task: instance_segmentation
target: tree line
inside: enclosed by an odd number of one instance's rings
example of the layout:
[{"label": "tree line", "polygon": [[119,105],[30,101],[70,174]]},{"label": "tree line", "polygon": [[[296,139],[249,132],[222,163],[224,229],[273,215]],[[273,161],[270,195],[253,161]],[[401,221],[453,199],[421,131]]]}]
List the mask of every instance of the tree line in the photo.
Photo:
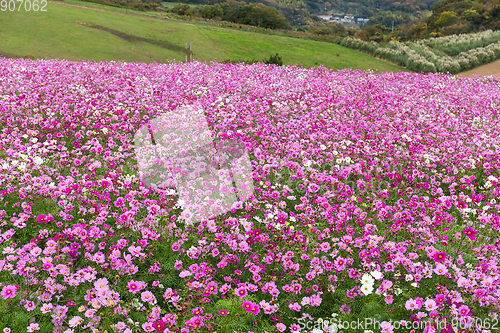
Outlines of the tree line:
[{"label": "tree line", "polygon": [[224,2],[219,4],[202,6],[200,9],[194,9],[186,3],[179,3],[169,11],[180,15],[191,16],[198,16],[207,19],[215,19],[238,24],[242,24],[272,29],[280,29],[286,27],[285,17],[279,14],[274,8],[261,5],[245,5],[236,7]]}]

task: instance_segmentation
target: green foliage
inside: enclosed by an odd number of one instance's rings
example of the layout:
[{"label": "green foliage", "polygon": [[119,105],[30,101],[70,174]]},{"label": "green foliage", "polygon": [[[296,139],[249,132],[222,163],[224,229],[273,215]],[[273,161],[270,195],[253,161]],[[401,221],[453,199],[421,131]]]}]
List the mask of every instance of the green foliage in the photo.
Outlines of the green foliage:
[{"label": "green foliage", "polygon": [[323,30],[325,33],[326,34],[344,37],[347,35],[347,31],[345,27],[342,24],[338,23],[329,23]]},{"label": "green foliage", "polygon": [[412,25],[408,31],[407,35],[409,38],[410,39],[421,39],[427,29],[427,23],[423,22],[424,23]]},{"label": "green foliage", "polygon": [[261,60],[261,61],[253,59],[254,60],[235,60],[227,59],[222,62],[225,63],[230,63],[234,64],[239,63],[252,64],[262,62],[266,64],[274,64],[279,66],[283,66],[283,61],[281,56],[277,53],[274,55],[270,55],[269,58]]},{"label": "green foliage", "polygon": [[37,59],[36,56],[32,55],[34,54],[28,53],[24,55],[23,58],[24,59],[30,59],[35,60]]},{"label": "green foliage", "polygon": [[395,27],[405,24],[415,18],[415,17],[410,14],[406,12],[398,11],[393,12],[387,11],[383,11],[370,18],[370,20],[365,24],[368,26],[376,25],[380,24],[384,26],[389,29],[392,28],[393,21]]},{"label": "green foliage", "polygon": [[482,16],[476,11],[478,10],[470,9],[462,13],[462,18],[470,22],[475,23],[480,23]]},{"label": "green foliage", "polygon": [[456,12],[451,11],[444,11],[446,12],[442,12],[439,18],[435,23],[435,26],[439,28],[442,28],[449,25],[457,20],[458,17]]},{"label": "green foliage", "polygon": [[[440,27],[444,27],[443,23],[447,22],[451,23],[457,19],[450,21],[454,15],[450,13],[446,14],[442,17],[442,13],[447,12],[454,12],[457,17],[460,17],[464,11],[469,10],[471,6],[470,2],[466,0],[445,0],[438,3],[432,8],[432,14],[428,17],[426,21],[427,25],[431,31],[435,29]],[[440,23],[436,26],[436,22],[441,19],[442,19]]]},{"label": "green foliage", "polygon": [[209,19],[221,18],[223,16],[224,12],[221,6],[219,5],[213,5],[211,6],[204,6],[200,9],[199,14],[202,18]]},{"label": "green foliage", "polygon": [[188,4],[180,3],[177,4],[177,5],[173,7],[170,11],[179,15],[188,16],[193,16],[194,14],[193,10],[191,8]]},{"label": "green foliage", "polygon": [[362,30],[357,32],[355,35],[356,38],[359,38],[366,41],[372,40],[378,42],[382,40],[382,36],[390,31],[387,27],[381,24],[376,24],[378,25],[373,25],[369,26]]},{"label": "green foliage", "polygon": [[282,57],[278,55],[278,53],[274,54],[276,55],[271,55],[269,58],[264,60],[264,63],[269,64],[274,64],[282,67],[283,63]]},{"label": "green foliage", "polygon": [[272,29],[277,29],[284,28],[286,25],[284,17],[279,14],[274,8],[269,7],[255,6],[251,5],[235,7],[231,6],[226,3],[221,4],[223,11],[222,20],[235,23],[250,25]]},{"label": "green foliage", "polygon": [[246,5],[234,7],[226,3],[208,6],[204,6],[200,9],[199,14],[202,18],[209,19],[221,19],[225,21],[239,24],[243,24],[272,29],[278,29],[285,28],[286,25],[285,18],[278,13],[274,8],[250,5]]}]

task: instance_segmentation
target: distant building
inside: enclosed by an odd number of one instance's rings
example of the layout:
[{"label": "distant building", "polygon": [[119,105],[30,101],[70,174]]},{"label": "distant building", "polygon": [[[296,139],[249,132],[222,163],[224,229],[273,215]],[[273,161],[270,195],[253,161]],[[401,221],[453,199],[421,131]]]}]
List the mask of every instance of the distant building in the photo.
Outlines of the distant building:
[{"label": "distant building", "polygon": [[329,20],[331,19],[331,15],[318,15],[318,17],[324,20],[330,21]]},{"label": "distant building", "polygon": [[357,21],[359,23],[365,23],[369,21],[369,19],[362,18],[358,18]]}]

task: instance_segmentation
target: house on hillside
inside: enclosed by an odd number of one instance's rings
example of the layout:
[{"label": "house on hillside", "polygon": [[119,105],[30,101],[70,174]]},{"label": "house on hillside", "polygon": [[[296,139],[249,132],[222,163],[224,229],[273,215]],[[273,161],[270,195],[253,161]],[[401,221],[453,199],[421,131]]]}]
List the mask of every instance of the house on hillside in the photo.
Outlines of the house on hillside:
[{"label": "house on hillside", "polygon": [[323,20],[329,21],[331,19],[331,15],[319,15],[317,16]]}]

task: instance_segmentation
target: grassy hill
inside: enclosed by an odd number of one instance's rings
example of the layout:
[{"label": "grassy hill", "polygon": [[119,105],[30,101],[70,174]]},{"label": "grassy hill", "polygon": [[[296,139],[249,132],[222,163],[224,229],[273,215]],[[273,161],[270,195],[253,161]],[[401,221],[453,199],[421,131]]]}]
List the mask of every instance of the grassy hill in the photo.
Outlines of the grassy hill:
[{"label": "grassy hill", "polygon": [[21,56],[30,53],[39,58],[55,58],[73,60],[91,60],[100,61],[121,60],[129,62],[164,62],[174,59],[184,62],[185,56],[184,48],[186,43],[193,43],[193,59],[208,62],[213,60],[220,61],[227,59],[262,59],[277,52],[282,56],[285,65],[301,64],[305,67],[321,64],[328,68],[335,69],[351,68],[360,69],[376,69],[380,71],[407,71],[406,69],[347,48],[332,43],[240,30],[236,28],[227,28],[204,23],[169,20],[123,10],[112,9],[105,6],[74,1],[49,2],[46,12],[6,11],[0,16],[0,55],[9,56]]}]

